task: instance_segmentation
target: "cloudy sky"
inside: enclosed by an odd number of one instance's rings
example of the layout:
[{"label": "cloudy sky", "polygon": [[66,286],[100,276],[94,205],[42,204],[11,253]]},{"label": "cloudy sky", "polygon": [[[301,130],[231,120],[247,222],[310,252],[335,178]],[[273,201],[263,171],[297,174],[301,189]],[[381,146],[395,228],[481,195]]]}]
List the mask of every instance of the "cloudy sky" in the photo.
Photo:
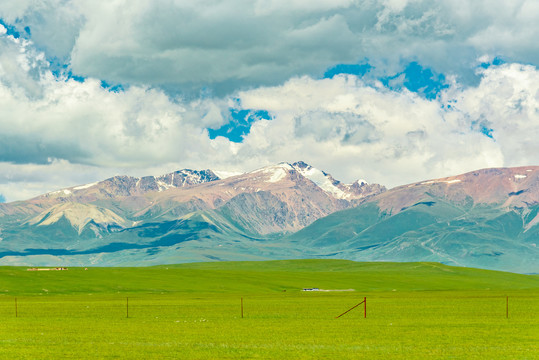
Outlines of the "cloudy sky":
[{"label": "cloudy sky", "polygon": [[20,0],[0,2],[0,201],[19,200],[64,187],[92,182],[119,174],[156,175],[184,168],[247,171],[278,162],[303,160],[347,183],[360,178],[390,187],[424,179],[453,175],[479,168],[539,164],[539,50],[539,2],[532,0],[316,0]]}]

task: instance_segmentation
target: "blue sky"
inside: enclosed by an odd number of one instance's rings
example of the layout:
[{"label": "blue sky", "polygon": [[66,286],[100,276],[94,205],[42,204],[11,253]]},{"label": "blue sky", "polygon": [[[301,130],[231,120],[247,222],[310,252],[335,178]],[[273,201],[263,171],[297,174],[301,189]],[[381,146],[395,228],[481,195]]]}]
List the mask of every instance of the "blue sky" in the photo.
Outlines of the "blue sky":
[{"label": "blue sky", "polygon": [[537,164],[539,125],[538,111],[539,57],[535,36],[538,32],[539,3],[527,0],[490,2],[401,0],[360,1],[356,0],[284,1],[280,0],[174,1],[122,1],[42,0],[0,3],[0,201],[24,199],[67,186],[92,182],[118,174],[155,175],[183,168],[247,171],[278,162],[303,160],[348,183],[360,178],[390,186],[487,167]]}]

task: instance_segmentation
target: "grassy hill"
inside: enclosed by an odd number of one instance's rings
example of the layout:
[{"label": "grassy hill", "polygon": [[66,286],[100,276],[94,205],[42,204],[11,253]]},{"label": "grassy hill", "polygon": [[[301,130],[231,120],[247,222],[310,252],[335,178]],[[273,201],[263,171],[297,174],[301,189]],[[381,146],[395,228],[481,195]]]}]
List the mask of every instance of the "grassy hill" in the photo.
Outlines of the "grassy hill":
[{"label": "grassy hill", "polygon": [[[102,359],[251,359],[255,358],[274,359],[424,359],[441,358],[464,359],[532,359],[539,353],[538,341],[539,276],[445,266],[437,263],[362,263],[340,260],[294,260],[290,261],[198,263],[140,268],[71,268],[67,271],[29,271],[21,267],[0,267],[0,358],[13,359]],[[340,318],[334,318],[365,298],[368,303],[368,317],[364,317],[364,304]],[[356,289],[344,292],[301,292],[302,287],[318,287],[322,289]]]},{"label": "grassy hill", "polygon": [[306,287],[316,287],[324,289],[353,289],[364,292],[379,291],[468,290],[506,290],[539,289],[539,276],[525,275],[477,269],[446,266],[438,263],[388,263],[384,262],[364,263],[342,260],[290,260],[288,261],[195,263],[149,267],[123,268],[71,268],[67,271],[27,271],[27,267],[0,267],[0,294],[14,296],[19,295],[92,294],[141,293],[267,293],[287,291],[297,292]]}]

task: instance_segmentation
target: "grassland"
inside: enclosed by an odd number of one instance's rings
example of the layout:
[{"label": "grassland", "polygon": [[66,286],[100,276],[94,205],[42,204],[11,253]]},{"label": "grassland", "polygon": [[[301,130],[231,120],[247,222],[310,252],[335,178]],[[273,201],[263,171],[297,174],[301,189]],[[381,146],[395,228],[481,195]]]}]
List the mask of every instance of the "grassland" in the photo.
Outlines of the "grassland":
[{"label": "grassland", "polygon": [[[473,359],[539,359],[539,277],[473,269],[449,267],[433,263],[358,263],[334,260],[287,261],[189,264],[143,268],[73,268],[68,271],[30,272],[24,268],[0,267],[0,358],[19,359],[99,358],[114,359],[211,359],[219,358],[242,359],[260,358],[395,359],[428,358]],[[334,317],[361,301],[367,296],[367,319],[363,318],[362,305],[339,319]],[[323,289],[356,289],[352,292],[302,292],[303,287],[317,287]],[[509,317],[506,319],[506,296],[509,296]],[[244,318],[241,317],[240,298],[244,302]]]}]

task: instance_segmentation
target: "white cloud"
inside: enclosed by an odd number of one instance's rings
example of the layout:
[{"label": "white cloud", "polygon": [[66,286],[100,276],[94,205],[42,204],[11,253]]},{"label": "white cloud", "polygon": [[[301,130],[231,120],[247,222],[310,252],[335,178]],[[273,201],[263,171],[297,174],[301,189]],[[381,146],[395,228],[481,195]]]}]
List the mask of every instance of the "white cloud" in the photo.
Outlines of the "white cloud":
[{"label": "white cloud", "polygon": [[111,176],[115,175],[114,171],[97,167],[71,164],[64,160],[52,160],[47,164],[29,164],[19,165],[2,162],[0,162],[0,192],[5,196],[7,201],[27,199],[55,190],[80,184],[88,183],[92,181],[102,180]]},{"label": "white cloud", "polygon": [[[21,152],[3,149],[1,167],[0,192],[9,200],[32,196],[61,187],[96,181],[115,174],[154,175],[184,167],[236,171],[248,171],[270,163],[304,160],[333,174],[336,178],[346,181],[362,178],[389,186],[456,174],[479,168],[499,166],[512,166],[537,163],[539,122],[539,71],[533,66],[508,64],[484,70],[479,86],[464,87],[456,83],[436,100],[428,100],[408,91],[392,91],[380,85],[367,85],[355,76],[337,76],[332,79],[294,78],[279,86],[258,88],[236,94],[242,108],[268,110],[274,119],[255,122],[243,143],[233,143],[221,137],[209,141],[205,126],[223,122],[222,112],[235,101],[205,99],[195,102],[173,101],[160,91],[133,87],[124,92],[114,93],[102,89],[97,81],[59,81],[50,77],[39,80],[46,96],[33,100],[3,85],[0,108],[14,120],[0,123],[0,133],[19,140]],[[54,158],[37,165],[28,163],[39,154]],[[481,132],[492,128],[493,140]],[[25,154],[29,159],[16,158]]]},{"label": "white cloud", "polygon": [[454,174],[477,168],[503,165],[503,152],[494,141],[472,128],[470,121],[464,115],[442,110],[439,101],[429,101],[407,91],[398,92],[368,86],[353,76],[342,76],[331,79],[315,80],[307,77],[292,79],[280,87],[264,88],[240,93],[241,104],[248,108],[261,108],[269,110],[276,119],[255,124],[239,153],[251,154],[259,161],[265,157],[270,162],[298,157],[332,173],[339,178],[350,181],[361,177],[391,186],[433,177]]},{"label": "white cloud", "polygon": [[[370,2],[345,1],[320,3],[306,12],[306,1],[286,2],[295,11],[281,12],[282,2],[254,3],[246,1],[228,2],[128,2],[123,1],[93,2],[54,0],[21,3],[19,8],[0,3],[0,17],[35,24],[31,40],[15,39],[0,30],[0,174],[0,192],[9,200],[22,199],[61,187],[96,181],[116,174],[155,175],[185,167],[245,172],[273,162],[304,160],[346,181],[362,178],[390,186],[492,166],[512,166],[537,163],[539,128],[539,73],[536,66],[513,63],[492,67],[475,75],[480,81],[471,87],[459,78],[435,100],[428,100],[408,91],[392,91],[377,83],[367,84],[352,75],[321,79],[294,74],[318,73],[334,63],[354,61],[367,55],[374,65],[400,66],[401,57],[413,57],[425,65],[431,65],[457,73],[463,68],[473,72],[479,61],[492,60],[495,55],[508,54],[525,62],[538,63],[533,33],[538,29],[530,13],[538,10],[527,0],[515,5],[505,2],[503,15],[486,9],[487,3],[406,1]],[[242,144],[220,137],[210,141],[206,127],[217,128],[226,121],[227,108],[236,106],[236,97],[243,108],[268,110],[274,119],[256,121]],[[194,100],[172,96],[158,86],[221,85],[228,90],[251,86],[221,98],[204,97]],[[84,83],[54,76],[48,60],[55,54],[70,57],[76,72],[90,76]],[[51,12],[56,5],[60,15],[69,19],[62,40],[36,34],[59,33],[59,26],[38,17],[38,9]],[[101,88],[100,79],[127,82],[126,90],[117,93]]]},{"label": "white cloud", "polygon": [[317,12],[333,10],[341,8],[347,8],[353,4],[355,0],[319,0],[314,2],[309,0],[257,0],[254,4],[254,13],[257,15],[268,15],[274,13],[278,13],[282,15],[283,12],[299,12],[303,13],[308,12]]},{"label": "white cloud", "polygon": [[80,29],[83,25],[83,19],[84,15],[81,11],[81,8],[77,6],[78,1],[64,0],[19,0],[15,1],[4,1],[0,3],[0,17],[10,24],[16,26],[19,33],[26,34],[25,27],[31,28],[31,36],[34,43],[38,44],[40,48],[46,52],[49,58],[55,58],[65,63],[69,61],[70,54],[74,45]]},{"label": "white cloud", "polygon": [[[4,50],[0,56],[0,165],[5,169],[3,182],[0,178],[0,191],[9,201],[37,195],[37,191],[49,190],[70,184],[95,181],[96,175],[131,173],[147,174],[140,170],[165,172],[174,170],[179,162],[195,169],[214,157],[218,161],[230,155],[232,150],[225,144],[213,143],[208,137],[205,128],[209,126],[217,126],[223,122],[219,109],[227,106],[225,101],[196,100],[191,102],[172,99],[161,90],[135,86],[128,87],[125,91],[111,92],[101,87],[100,80],[88,79],[82,83],[71,79],[54,77],[48,68],[41,52],[35,51],[31,42],[3,35],[0,39],[0,44]],[[88,181],[82,181],[78,174],[84,174]]]},{"label": "white cloud", "polygon": [[454,100],[453,110],[459,117],[468,119],[475,128],[492,129],[492,135],[496,144],[504,155],[504,165],[527,165],[539,163],[539,144],[537,140],[539,136],[539,72],[535,66],[516,64],[506,64],[482,71],[482,81],[477,87],[462,89],[453,89],[444,95],[446,101]]},{"label": "white cloud", "polygon": [[539,32],[539,5],[533,0],[509,1],[499,0],[486,1],[400,0],[361,1],[346,0],[332,1],[260,1],[238,0],[218,1],[172,0],[153,2],[140,0],[124,1],[45,0],[41,1],[7,2],[0,3],[0,16],[21,28],[28,24],[32,30],[32,40],[51,58],[55,57],[70,63],[75,73],[112,82],[165,87],[170,91],[182,91],[210,87],[218,94],[228,94],[237,89],[263,85],[277,85],[294,76],[308,75],[316,77],[336,63],[353,63],[366,57],[375,67],[374,72],[395,73],[401,69],[403,60],[415,60],[442,73],[459,75],[470,82],[474,72],[469,70],[479,55],[501,56],[512,62],[539,64],[535,35]]}]

